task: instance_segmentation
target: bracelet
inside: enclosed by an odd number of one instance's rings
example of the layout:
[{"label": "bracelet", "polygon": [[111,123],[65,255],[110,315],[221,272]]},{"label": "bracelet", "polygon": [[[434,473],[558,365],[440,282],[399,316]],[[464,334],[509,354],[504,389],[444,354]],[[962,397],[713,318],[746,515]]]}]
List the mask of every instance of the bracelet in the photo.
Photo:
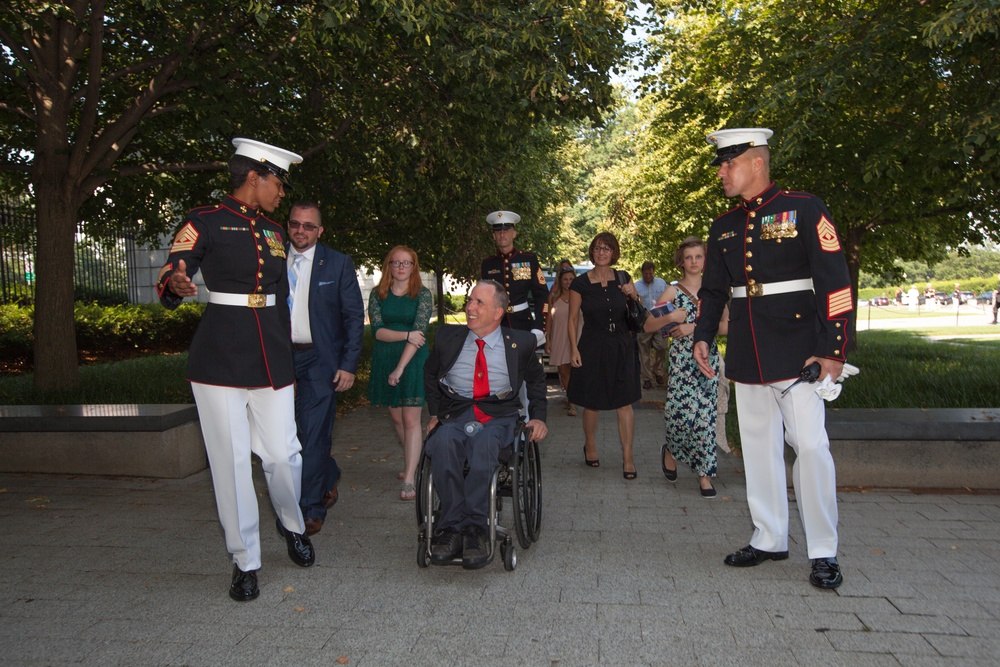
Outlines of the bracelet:
[{"label": "bracelet", "polygon": [[409,334],[412,333],[408,331],[406,335],[406,343],[409,343]]}]

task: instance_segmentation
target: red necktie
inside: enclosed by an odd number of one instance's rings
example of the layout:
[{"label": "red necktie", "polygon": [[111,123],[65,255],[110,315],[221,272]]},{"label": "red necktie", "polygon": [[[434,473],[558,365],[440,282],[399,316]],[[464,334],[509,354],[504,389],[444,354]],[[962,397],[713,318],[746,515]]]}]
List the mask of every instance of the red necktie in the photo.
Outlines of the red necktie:
[{"label": "red necktie", "polygon": [[[489,396],[489,380],[487,363],[484,351],[485,340],[477,338],[476,343],[478,347],[475,363],[473,385],[473,400],[477,402]],[[482,412],[474,402],[474,413],[475,417],[480,423],[484,424],[489,421],[491,417]]]}]

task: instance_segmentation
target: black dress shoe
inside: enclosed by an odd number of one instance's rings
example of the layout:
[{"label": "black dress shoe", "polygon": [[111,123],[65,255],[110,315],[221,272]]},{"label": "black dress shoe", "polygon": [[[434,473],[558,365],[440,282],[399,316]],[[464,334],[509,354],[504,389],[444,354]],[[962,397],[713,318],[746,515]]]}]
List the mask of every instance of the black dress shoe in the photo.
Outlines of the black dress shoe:
[{"label": "black dress shoe", "polygon": [[453,528],[448,528],[435,533],[431,541],[431,563],[436,564],[445,564],[462,554],[463,548],[463,543],[462,534]]},{"label": "black dress shoe", "polygon": [[294,533],[284,528],[279,518],[276,523],[279,534],[285,538],[287,545],[289,558],[297,565],[304,567],[308,567],[315,563],[315,553],[311,542],[308,537],[302,534]]},{"label": "black dress shoe", "polygon": [[489,557],[488,549],[485,543],[485,532],[480,526],[467,526],[463,532],[463,541],[462,564],[464,569],[478,569],[483,567],[487,564]]},{"label": "black dress shoe", "polygon": [[767,560],[783,560],[788,558],[788,551],[774,552],[759,550],[749,545],[729,555],[724,559],[724,563],[731,566],[742,567],[756,566]]},{"label": "black dress shoe", "polygon": [[661,446],[660,459],[661,457],[661,468],[664,476],[668,481],[675,482],[678,476],[676,468],[672,469],[667,468],[664,460],[669,446],[666,443]]},{"label": "black dress shoe", "polygon": [[241,571],[238,566],[234,565],[233,570],[231,586],[229,590],[229,595],[233,600],[241,602],[256,599],[259,595],[259,591],[257,575],[257,570],[245,572]]},{"label": "black dress shoe", "polygon": [[812,560],[812,569],[809,578],[810,583],[817,587],[827,589],[834,589],[840,586],[843,582],[843,578],[836,558],[817,558]]}]

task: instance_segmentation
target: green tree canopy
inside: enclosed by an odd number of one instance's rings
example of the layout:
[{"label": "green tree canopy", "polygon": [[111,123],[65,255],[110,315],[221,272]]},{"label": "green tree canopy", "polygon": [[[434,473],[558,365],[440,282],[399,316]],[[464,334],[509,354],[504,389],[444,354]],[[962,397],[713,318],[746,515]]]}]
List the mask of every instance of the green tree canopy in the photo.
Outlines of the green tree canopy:
[{"label": "green tree canopy", "polygon": [[810,191],[826,200],[842,235],[855,286],[861,265],[874,273],[888,269],[896,258],[934,260],[943,257],[947,246],[1000,240],[997,198],[1000,175],[1000,67],[997,35],[1000,22],[997,0],[926,0],[902,3],[885,0],[656,0],[649,63],[656,73],[648,77],[639,109],[644,130],[636,139],[635,158],[625,163],[609,184],[606,195],[614,223],[649,245],[661,257],[687,233],[704,234],[713,218],[732,205],[720,196],[705,135],[721,127],[762,126],[774,128],[772,175],[784,187]]},{"label": "green tree canopy", "polygon": [[150,238],[174,226],[184,210],[230,188],[222,173],[233,136],[247,136],[295,149],[307,158],[292,174],[301,194],[318,201],[326,213],[326,225],[337,246],[364,259],[380,259],[386,248],[401,241],[414,243],[439,268],[468,267],[459,251],[470,247],[472,224],[491,208],[503,205],[543,220],[554,188],[550,169],[527,167],[531,151],[553,150],[559,133],[543,126],[597,115],[611,100],[610,74],[629,52],[623,38],[631,1],[540,0],[527,4],[513,0],[319,0],[303,2],[201,0],[65,0],[45,3],[11,0],[0,7],[0,136],[4,138],[0,167],[7,184],[29,186],[35,199],[38,223],[35,385],[42,389],[72,386],[77,380],[72,310],[73,234],[77,220],[87,220],[96,238],[113,222],[129,221],[140,235]]}]

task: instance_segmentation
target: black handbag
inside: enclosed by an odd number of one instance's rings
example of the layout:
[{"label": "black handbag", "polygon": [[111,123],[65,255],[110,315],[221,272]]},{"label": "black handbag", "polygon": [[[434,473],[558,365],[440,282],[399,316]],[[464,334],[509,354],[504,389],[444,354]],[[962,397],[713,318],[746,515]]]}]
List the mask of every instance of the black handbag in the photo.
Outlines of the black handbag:
[{"label": "black handbag", "polygon": [[[625,319],[629,330],[635,333],[644,333],[643,326],[649,314],[646,308],[638,301],[626,295],[626,310]],[[626,284],[624,278],[625,272],[621,271],[616,271],[616,277],[620,286]]]}]

